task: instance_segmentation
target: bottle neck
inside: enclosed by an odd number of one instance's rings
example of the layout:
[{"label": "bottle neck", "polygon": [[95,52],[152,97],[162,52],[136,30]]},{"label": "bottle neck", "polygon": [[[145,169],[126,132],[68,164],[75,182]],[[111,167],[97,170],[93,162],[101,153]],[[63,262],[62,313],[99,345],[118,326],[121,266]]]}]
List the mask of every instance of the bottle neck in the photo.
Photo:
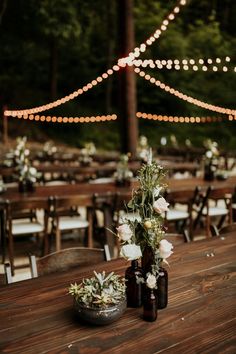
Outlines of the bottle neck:
[{"label": "bottle neck", "polygon": [[132,269],[137,269],[138,267],[138,260],[133,260],[132,259],[131,264]]}]

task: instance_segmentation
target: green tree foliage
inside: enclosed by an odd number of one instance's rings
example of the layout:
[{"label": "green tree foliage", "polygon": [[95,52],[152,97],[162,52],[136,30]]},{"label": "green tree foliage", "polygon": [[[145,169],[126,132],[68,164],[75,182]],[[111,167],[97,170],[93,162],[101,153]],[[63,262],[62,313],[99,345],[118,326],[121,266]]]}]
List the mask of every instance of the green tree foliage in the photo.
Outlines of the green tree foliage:
[{"label": "green tree foliage", "polygon": [[[49,102],[52,97],[59,98],[85,85],[116,63],[118,50],[117,7],[117,0],[69,0],[5,0],[0,2],[0,27],[1,33],[0,80],[1,84],[0,103],[5,104],[12,108],[26,108],[40,105]],[[229,72],[196,71],[145,69],[148,73],[174,88],[184,93],[210,103],[224,107],[235,108],[235,51],[236,45],[235,26],[236,2],[232,0],[192,0],[181,12],[162,35],[140,58],[160,59],[211,58],[231,56],[232,60],[228,65]],[[119,147],[119,135],[118,122],[82,125],[37,124],[32,122],[20,122],[12,118],[9,122],[10,135],[19,129],[26,129],[30,126],[29,134],[33,137],[57,138],[75,145],[81,146],[87,139],[93,139],[100,147],[113,148]],[[236,145],[233,130],[236,124],[231,122],[201,125],[159,123],[140,120],[140,134],[146,134],[153,146],[157,146],[162,135],[168,136],[175,134],[181,145],[188,137],[196,144],[201,144],[206,135],[218,140],[221,145],[232,148]],[[47,113],[51,114],[70,116],[87,116],[118,112],[117,93],[117,78],[119,74],[115,72],[113,76],[75,100]],[[196,107],[165,92],[141,78],[137,78],[138,110],[149,113],[188,116],[218,116],[218,114]],[[176,4],[175,0],[164,1],[140,0],[134,2],[135,33],[137,45],[145,41],[161,24],[163,19]]]}]

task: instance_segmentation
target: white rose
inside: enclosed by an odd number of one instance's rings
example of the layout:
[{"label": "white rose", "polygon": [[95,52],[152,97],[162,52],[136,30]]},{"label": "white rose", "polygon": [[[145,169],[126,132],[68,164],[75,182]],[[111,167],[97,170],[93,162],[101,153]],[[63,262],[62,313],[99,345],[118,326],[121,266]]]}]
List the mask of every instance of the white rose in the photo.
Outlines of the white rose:
[{"label": "white rose", "polygon": [[129,241],[131,238],[133,234],[133,233],[129,225],[127,224],[123,224],[121,225],[117,228],[117,230],[119,239],[123,241]]},{"label": "white rose", "polygon": [[154,289],[156,286],[156,277],[152,274],[149,273],[147,278],[146,283],[147,287],[151,288],[149,289]]},{"label": "white rose", "polygon": [[156,212],[160,214],[163,212],[169,211],[168,210],[169,203],[167,202],[166,201],[163,197],[161,197],[159,198],[154,202],[153,207],[155,211]]},{"label": "white rose", "polygon": [[126,259],[130,261],[138,259],[142,256],[141,250],[140,246],[138,246],[134,244],[130,244],[126,245],[121,246],[120,255],[121,256]]},{"label": "white rose", "polygon": [[35,175],[36,175],[37,171],[36,168],[32,167],[30,167],[29,170],[30,174]]},{"label": "white rose", "polygon": [[169,257],[173,252],[172,253],[173,245],[171,243],[164,239],[162,239],[159,244],[159,248],[160,256],[162,259],[165,259]]}]

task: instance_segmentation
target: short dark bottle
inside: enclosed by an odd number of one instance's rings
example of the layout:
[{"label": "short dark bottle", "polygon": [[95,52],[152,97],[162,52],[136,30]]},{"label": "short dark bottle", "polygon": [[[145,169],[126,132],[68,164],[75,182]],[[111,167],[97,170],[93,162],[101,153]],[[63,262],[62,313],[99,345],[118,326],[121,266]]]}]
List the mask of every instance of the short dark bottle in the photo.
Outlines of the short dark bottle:
[{"label": "short dark bottle", "polygon": [[18,188],[19,192],[21,193],[34,192],[35,188],[33,184],[34,183],[27,179],[23,179],[25,180],[19,181]]},{"label": "short dark bottle", "polygon": [[159,270],[159,275],[157,279],[157,289],[155,290],[157,301],[157,307],[158,309],[162,309],[166,307],[168,303],[168,273],[166,269],[162,267],[160,267]]},{"label": "short dark bottle", "polygon": [[157,301],[155,293],[153,289],[149,289],[147,286],[145,289],[145,295],[143,299],[143,318],[145,321],[152,322],[156,320],[157,318]]},{"label": "short dark bottle", "polygon": [[212,163],[208,163],[210,164],[206,164],[204,167],[204,180],[207,181],[213,181],[215,177],[214,165],[213,167]]},{"label": "short dark bottle", "polygon": [[142,305],[142,286],[141,282],[137,282],[137,278],[143,277],[142,269],[139,267],[138,260],[132,260],[131,265],[131,266],[127,268],[125,273],[126,285],[127,306],[130,307],[134,308],[139,307]]}]

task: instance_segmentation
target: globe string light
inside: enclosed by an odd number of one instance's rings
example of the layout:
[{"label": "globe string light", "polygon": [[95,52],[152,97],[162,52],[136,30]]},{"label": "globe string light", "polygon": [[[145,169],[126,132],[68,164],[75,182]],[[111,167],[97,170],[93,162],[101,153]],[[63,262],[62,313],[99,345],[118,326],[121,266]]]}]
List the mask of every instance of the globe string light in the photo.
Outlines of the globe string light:
[{"label": "globe string light", "polygon": [[47,122],[48,124],[49,122],[56,123],[93,123],[98,122],[113,121],[117,119],[117,114],[96,116],[87,117],[89,116],[83,117],[64,117],[58,116],[60,117],[54,116],[36,115],[32,114],[28,115],[29,114],[26,114],[22,115],[14,116],[15,118],[33,121]]},{"label": "globe string light", "polygon": [[232,71],[236,72],[235,67],[229,67],[225,64],[220,67],[219,64],[222,63],[228,58],[230,62],[230,56],[223,59],[218,58],[214,59],[206,59],[205,61],[202,59],[197,60],[195,59],[182,59],[184,60],[174,59],[160,60],[158,59],[154,61],[151,59],[140,60],[142,59],[133,60],[132,64],[136,67],[140,67],[144,68],[148,67],[152,68],[172,70],[182,70],[186,71],[191,70],[196,71],[200,70],[205,72],[207,71],[211,71],[215,72],[220,71],[225,72]]},{"label": "globe string light", "polygon": [[154,84],[159,87],[163,90],[179,98],[192,104],[200,107],[206,109],[223,114],[232,115],[236,115],[236,110],[217,106],[212,104],[207,103],[187,95],[165,84],[159,80],[157,80],[153,77],[152,77],[139,69],[140,68],[135,68],[134,71],[141,77],[153,84]]},{"label": "globe string light", "polygon": [[[192,117],[174,116],[160,115],[147,113],[137,112],[137,115],[136,113],[137,118],[141,118],[149,120],[159,121],[163,122],[180,123],[206,123],[219,122],[226,121],[226,120],[221,117],[196,117],[190,116]],[[234,119],[233,116],[229,116],[227,121],[231,120],[235,119],[236,121],[236,115]]]}]

